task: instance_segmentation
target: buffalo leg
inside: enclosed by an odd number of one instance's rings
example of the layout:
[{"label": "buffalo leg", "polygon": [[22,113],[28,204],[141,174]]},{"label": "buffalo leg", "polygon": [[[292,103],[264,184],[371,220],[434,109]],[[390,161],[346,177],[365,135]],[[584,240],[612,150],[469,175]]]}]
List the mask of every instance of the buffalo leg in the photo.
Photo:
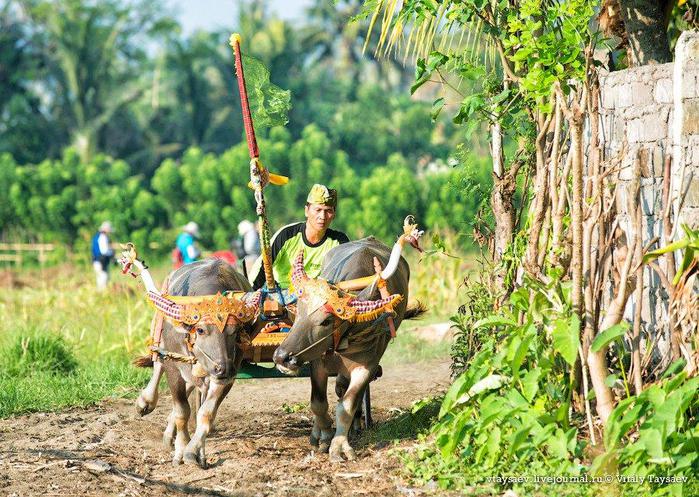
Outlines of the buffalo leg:
[{"label": "buffalo leg", "polygon": [[[175,420],[177,415],[177,408],[173,404],[173,408],[167,419],[167,424],[163,434],[163,443],[166,448],[172,448],[175,437],[177,432]],[[194,385],[187,383],[186,386],[186,395],[188,399],[194,387]]]},{"label": "buffalo leg", "polygon": [[330,458],[331,462],[343,462],[342,454],[349,460],[356,460],[356,455],[349,443],[348,438],[348,434],[354,419],[354,415],[361,400],[361,397],[370,379],[370,372],[366,367],[361,366],[352,370],[350,374],[350,383],[344,395],[338,402],[336,409],[336,431],[330,447]]},{"label": "buffalo leg", "polygon": [[175,449],[173,459],[173,464],[177,465],[182,463],[183,455],[186,447],[190,440],[188,429],[188,423],[191,411],[188,400],[187,389],[187,384],[180,374],[179,370],[173,367],[166,370],[168,380],[173,400],[173,412],[171,416],[174,423],[176,435],[174,445]]},{"label": "buffalo leg", "polygon": [[196,430],[184,453],[184,461],[187,463],[199,464],[204,468],[206,463],[204,449],[205,440],[212,427],[217,411],[221,403],[231,389],[233,382],[225,383],[220,383],[212,381],[208,387],[206,397],[201,406],[197,415],[197,421]]},{"label": "buffalo leg", "polygon": [[331,441],[333,437],[332,424],[332,420],[328,413],[327,385],[328,379],[328,373],[325,367],[318,360],[311,363],[311,409],[314,415],[313,426],[310,437],[310,443],[312,447],[317,447],[319,452],[328,452]]},{"label": "buffalo leg", "polygon": [[363,403],[362,407],[364,418],[364,425],[365,429],[369,429],[373,424],[371,409],[370,384],[367,384],[366,388],[363,395]]},{"label": "buffalo leg", "polygon": [[[350,379],[339,374],[336,378],[336,383],[335,388],[336,394],[339,399],[343,398],[348,388],[350,383]],[[363,402],[357,406],[351,428],[350,434],[354,433],[352,432],[359,433],[361,430],[361,422],[363,407]]]},{"label": "buffalo leg", "polygon": [[158,398],[158,386],[163,373],[163,363],[160,361],[154,361],[152,376],[147,385],[141,392],[136,402],[137,413],[141,416],[148,414],[154,410],[157,404]]}]

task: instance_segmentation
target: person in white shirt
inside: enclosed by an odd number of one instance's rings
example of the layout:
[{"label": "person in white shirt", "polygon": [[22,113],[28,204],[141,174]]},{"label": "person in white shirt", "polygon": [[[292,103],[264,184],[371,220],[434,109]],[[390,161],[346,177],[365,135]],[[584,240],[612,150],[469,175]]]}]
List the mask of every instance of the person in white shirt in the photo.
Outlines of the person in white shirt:
[{"label": "person in white shirt", "polygon": [[259,235],[257,229],[256,224],[248,220],[242,220],[238,226],[238,233],[240,237],[240,253],[236,255],[241,258],[241,262],[245,267],[246,274],[252,267],[257,258],[259,257],[261,253]]},{"label": "person in white shirt", "polygon": [[102,291],[106,289],[109,279],[109,265],[114,255],[114,251],[111,249],[109,236],[113,231],[113,225],[108,221],[104,221],[100,226],[98,231],[94,236],[92,240],[92,254],[93,266],[96,277],[96,285],[98,290]]}]

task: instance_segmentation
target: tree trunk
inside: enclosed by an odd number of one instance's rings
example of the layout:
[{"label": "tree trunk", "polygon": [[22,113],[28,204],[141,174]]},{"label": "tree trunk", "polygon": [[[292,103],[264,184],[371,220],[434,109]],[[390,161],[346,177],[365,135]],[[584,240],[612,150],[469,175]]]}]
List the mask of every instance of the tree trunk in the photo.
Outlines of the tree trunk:
[{"label": "tree trunk", "polygon": [[660,64],[672,61],[667,34],[666,14],[668,5],[674,2],[654,0],[619,0],[620,7],[628,38],[630,59],[628,63],[629,67],[650,64]]},{"label": "tree trunk", "polygon": [[[502,131],[500,123],[496,123],[491,126],[491,154],[493,162],[493,189],[491,195],[491,206],[495,220],[493,260],[496,264],[500,262],[505,251],[512,241],[514,233],[515,213],[513,198],[516,187],[516,174],[509,174],[513,171],[504,171],[504,156],[502,144]],[[507,293],[504,282],[505,271],[501,269],[495,272],[493,281],[495,288]]]},{"label": "tree trunk", "polygon": [[496,263],[500,261],[504,252],[512,240],[514,228],[514,208],[512,204],[512,195],[514,191],[507,175],[504,169],[504,157],[502,145],[502,132],[500,124],[497,123],[491,126],[491,154],[493,162],[493,176],[494,184],[491,196],[491,206],[493,210],[495,221],[494,246],[494,259]]},{"label": "tree trunk", "polygon": [[573,241],[571,262],[572,284],[572,295],[571,295],[573,310],[582,321],[584,307],[583,302],[583,181],[583,131],[585,102],[580,106],[574,106],[570,123],[570,127],[572,163],[572,190],[571,223],[572,237]]},{"label": "tree trunk", "polygon": [[72,136],[71,144],[76,150],[83,164],[85,164],[91,161],[92,157],[95,155],[97,147],[97,135],[94,130],[87,128],[75,130]]},{"label": "tree trunk", "polygon": [[539,116],[537,130],[538,133],[535,144],[536,150],[536,175],[534,187],[535,196],[532,205],[532,211],[530,217],[529,239],[525,259],[525,267],[531,274],[538,275],[540,271],[538,260],[540,237],[549,203],[549,194],[547,186],[548,182],[548,172],[545,149],[546,147],[546,132],[550,123],[550,119],[546,120],[541,116]]}]

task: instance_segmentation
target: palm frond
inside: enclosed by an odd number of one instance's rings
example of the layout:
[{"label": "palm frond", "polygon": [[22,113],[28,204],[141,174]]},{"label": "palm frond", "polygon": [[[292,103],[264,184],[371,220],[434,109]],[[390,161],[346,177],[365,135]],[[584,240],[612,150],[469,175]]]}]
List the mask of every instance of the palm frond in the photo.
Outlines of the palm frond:
[{"label": "palm frond", "polygon": [[[491,66],[498,60],[492,40],[488,37],[483,37],[484,23],[480,17],[474,16],[474,20],[467,24],[462,24],[455,20],[455,14],[461,9],[467,8],[458,2],[450,1],[438,3],[434,2],[431,8],[421,5],[419,9],[415,7],[409,7],[404,0],[375,0],[368,27],[363,47],[364,52],[373,44],[375,57],[388,57],[393,51],[394,57],[401,51],[405,61],[409,58],[428,58],[430,53],[435,50],[450,56],[455,55],[467,55],[472,62],[480,61]],[[378,41],[370,44],[376,25],[379,25]],[[367,2],[364,8],[369,8],[371,3]]]}]

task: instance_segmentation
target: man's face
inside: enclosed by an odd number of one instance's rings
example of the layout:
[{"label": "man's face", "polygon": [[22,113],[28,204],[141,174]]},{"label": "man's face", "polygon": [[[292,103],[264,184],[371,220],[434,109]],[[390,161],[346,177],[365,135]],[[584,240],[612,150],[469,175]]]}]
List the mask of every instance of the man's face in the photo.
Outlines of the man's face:
[{"label": "man's face", "polygon": [[335,209],[330,206],[319,204],[310,204],[305,207],[305,215],[308,223],[313,229],[322,231],[328,228],[335,216]]}]

